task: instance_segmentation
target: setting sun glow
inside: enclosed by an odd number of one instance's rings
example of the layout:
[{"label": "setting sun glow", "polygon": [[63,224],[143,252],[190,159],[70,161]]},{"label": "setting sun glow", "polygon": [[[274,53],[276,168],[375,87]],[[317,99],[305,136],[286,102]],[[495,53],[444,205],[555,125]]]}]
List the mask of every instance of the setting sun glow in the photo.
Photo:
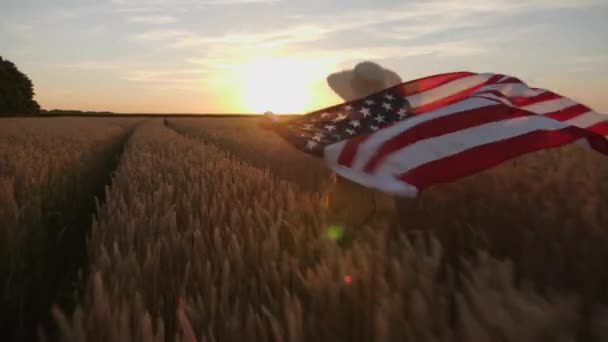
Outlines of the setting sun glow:
[{"label": "setting sun glow", "polygon": [[323,91],[321,87],[325,79],[328,68],[314,61],[289,57],[277,58],[256,59],[245,66],[242,73],[243,95],[243,106],[245,110],[260,113],[268,110],[277,113],[302,113],[315,109],[322,103]]}]

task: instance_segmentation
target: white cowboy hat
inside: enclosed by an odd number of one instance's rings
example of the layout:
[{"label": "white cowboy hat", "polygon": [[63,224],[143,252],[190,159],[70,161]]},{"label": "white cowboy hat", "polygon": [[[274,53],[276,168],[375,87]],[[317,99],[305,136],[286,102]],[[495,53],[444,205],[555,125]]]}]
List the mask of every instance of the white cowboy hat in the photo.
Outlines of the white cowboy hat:
[{"label": "white cowboy hat", "polygon": [[366,96],[374,92],[377,92],[396,85],[402,83],[401,77],[393,71],[384,68],[374,62],[366,61],[358,64],[352,69],[331,74],[327,78],[327,82],[331,89],[346,101],[352,101]]}]

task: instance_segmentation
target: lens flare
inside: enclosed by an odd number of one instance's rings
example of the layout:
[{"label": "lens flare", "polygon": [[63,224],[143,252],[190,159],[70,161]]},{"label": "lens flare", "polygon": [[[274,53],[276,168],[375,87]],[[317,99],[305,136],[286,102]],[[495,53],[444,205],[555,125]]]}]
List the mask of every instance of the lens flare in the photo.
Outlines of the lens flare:
[{"label": "lens flare", "polygon": [[341,240],[344,234],[344,230],[342,226],[336,225],[331,225],[327,230],[327,237],[332,240],[336,241]]}]

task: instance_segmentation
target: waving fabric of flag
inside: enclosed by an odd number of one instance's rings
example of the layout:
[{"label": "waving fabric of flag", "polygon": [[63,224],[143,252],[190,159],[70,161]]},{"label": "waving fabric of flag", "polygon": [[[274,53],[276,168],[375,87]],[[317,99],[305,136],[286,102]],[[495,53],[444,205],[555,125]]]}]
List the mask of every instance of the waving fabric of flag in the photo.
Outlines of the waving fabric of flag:
[{"label": "waving fabric of flag", "polygon": [[364,98],[309,113],[299,118],[274,124],[273,129],[298,149],[322,157],[328,166],[339,175],[358,183],[384,192],[413,197],[432,185],[454,181],[497,165],[505,161],[533,151],[576,143],[608,155],[608,115],[595,112],[588,107],[548,90],[529,87],[519,79],[506,75],[487,73],[458,72],[430,76],[400,84]]}]

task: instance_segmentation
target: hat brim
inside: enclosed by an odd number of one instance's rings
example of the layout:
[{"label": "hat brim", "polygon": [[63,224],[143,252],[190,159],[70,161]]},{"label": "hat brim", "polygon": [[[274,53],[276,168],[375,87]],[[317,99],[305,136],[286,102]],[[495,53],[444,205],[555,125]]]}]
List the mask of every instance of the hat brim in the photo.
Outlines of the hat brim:
[{"label": "hat brim", "polygon": [[[352,101],[364,97],[355,90],[352,86],[355,75],[354,70],[348,70],[344,71],[338,72],[332,74],[327,77],[327,82],[330,88],[344,100],[347,101]],[[401,77],[396,73],[387,69],[383,69],[384,75],[385,89],[402,83]]]}]

